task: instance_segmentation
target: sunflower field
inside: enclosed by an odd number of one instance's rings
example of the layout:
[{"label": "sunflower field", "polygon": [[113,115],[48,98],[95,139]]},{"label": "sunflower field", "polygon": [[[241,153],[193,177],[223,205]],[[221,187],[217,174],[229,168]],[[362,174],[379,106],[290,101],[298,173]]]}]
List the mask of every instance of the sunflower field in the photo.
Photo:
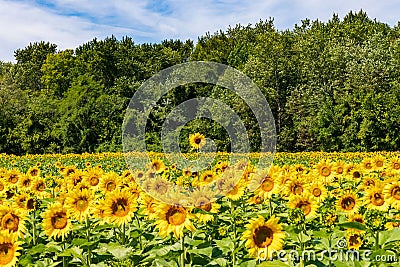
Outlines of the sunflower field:
[{"label": "sunflower field", "polygon": [[[170,180],[178,184],[202,185],[221,180],[221,173],[236,171],[228,163],[228,154],[221,153],[213,165],[206,170],[196,172],[189,169],[180,170],[174,163],[168,163],[164,154],[155,154],[147,172],[129,170],[123,153],[71,154],[52,154],[17,156],[0,154],[0,266],[214,266],[399,266],[400,236],[400,156],[394,152],[354,153],[335,153],[310,152],[306,153],[276,153],[274,163],[267,173],[254,173],[256,154],[250,156],[250,160],[244,164],[237,185],[223,180],[217,184],[230,190],[223,198],[212,199],[206,191],[198,190],[193,195],[196,205],[190,208],[180,204],[183,199],[176,199],[175,205],[160,202],[151,196],[163,191],[164,181]],[[135,182],[136,178],[151,174],[156,177],[146,187],[146,192]],[[249,190],[250,183],[256,177],[262,184],[255,190]]]}]

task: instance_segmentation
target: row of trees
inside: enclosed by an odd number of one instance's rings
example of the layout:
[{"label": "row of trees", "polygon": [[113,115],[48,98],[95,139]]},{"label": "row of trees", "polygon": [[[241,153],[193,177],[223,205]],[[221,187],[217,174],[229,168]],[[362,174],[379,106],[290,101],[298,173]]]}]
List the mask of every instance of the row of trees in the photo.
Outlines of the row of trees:
[{"label": "row of trees", "polygon": [[[195,46],[192,41],[169,40],[158,44],[136,44],[128,37],[118,40],[114,37],[89,42],[73,50],[58,51],[56,45],[44,42],[34,43],[15,52],[16,63],[0,63],[0,151],[14,154],[35,153],[100,151],[121,150],[121,128],[126,108],[132,95],[142,83],[160,70],[187,61],[213,61],[223,63],[241,70],[257,84],[267,99],[274,116],[278,140],[278,151],[308,151],[312,150],[343,151],[399,150],[400,144],[400,26],[393,27],[370,19],[364,12],[348,13],[342,21],[335,15],[327,22],[304,20],[292,30],[278,31],[270,20],[247,26],[238,25],[227,30],[201,36]],[[160,132],[164,119],[172,109],[185,100],[201,96],[215,97],[230,105],[241,117],[249,131],[252,149],[256,151],[259,134],[254,117],[244,102],[227,90],[212,85],[194,84],[179,87],[162,99],[157,108],[151,115],[147,125],[147,139],[153,150],[160,150]],[[216,144],[220,150],[229,150],[229,139],[223,127],[209,120],[202,119],[189,122],[182,132],[182,147],[188,149],[187,134],[199,131],[216,140]]]}]

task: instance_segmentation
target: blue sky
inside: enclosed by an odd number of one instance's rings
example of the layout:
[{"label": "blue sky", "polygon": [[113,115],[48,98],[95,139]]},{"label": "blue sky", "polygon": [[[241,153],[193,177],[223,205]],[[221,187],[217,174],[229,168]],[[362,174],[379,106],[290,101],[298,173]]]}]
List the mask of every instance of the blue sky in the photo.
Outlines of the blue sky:
[{"label": "blue sky", "polygon": [[400,20],[400,5],[397,0],[337,0],[333,1],[317,0],[231,0],[160,0],[90,0],[0,0],[0,61],[14,61],[13,51],[26,46],[31,42],[44,40],[57,44],[60,50],[68,48],[74,48],[96,37],[102,39],[113,34],[118,38],[125,36],[131,36],[136,43],[150,42],[159,42],[165,39],[191,39],[196,41],[198,37],[208,32],[212,33],[220,29],[226,29],[229,25],[255,23],[262,19],[274,18],[275,26],[280,30],[291,29],[305,19],[328,21],[335,12],[342,18],[351,10],[356,11],[363,9],[370,17],[393,26]]}]

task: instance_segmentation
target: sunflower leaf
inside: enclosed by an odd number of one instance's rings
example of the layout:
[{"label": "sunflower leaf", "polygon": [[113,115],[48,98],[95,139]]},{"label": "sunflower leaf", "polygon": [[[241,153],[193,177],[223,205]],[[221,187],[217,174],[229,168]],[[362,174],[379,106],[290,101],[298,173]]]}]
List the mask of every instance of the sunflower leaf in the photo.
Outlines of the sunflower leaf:
[{"label": "sunflower leaf", "polygon": [[355,229],[365,231],[369,229],[363,224],[358,222],[345,222],[337,225],[340,227],[342,227],[346,229]]},{"label": "sunflower leaf", "polygon": [[400,241],[400,228],[395,228],[390,230],[384,231],[379,233],[379,243],[381,246],[390,243],[388,242]]}]

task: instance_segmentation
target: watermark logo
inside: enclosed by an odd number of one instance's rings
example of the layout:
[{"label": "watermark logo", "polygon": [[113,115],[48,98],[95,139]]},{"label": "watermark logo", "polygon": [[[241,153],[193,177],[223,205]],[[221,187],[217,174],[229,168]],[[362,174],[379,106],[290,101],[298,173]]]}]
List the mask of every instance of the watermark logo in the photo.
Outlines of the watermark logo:
[{"label": "watermark logo", "polygon": [[258,260],[262,261],[271,260],[275,259],[276,260],[284,262],[305,261],[322,261],[326,259],[333,262],[337,261],[348,262],[357,262],[361,261],[368,262],[372,261],[375,262],[399,262],[397,256],[393,254],[377,254],[370,250],[356,250],[348,249],[347,239],[343,238],[338,240],[336,244],[336,248],[325,250],[318,252],[315,250],[305,250],[301,252],[297,250],[286,250],[272,251],[270,258],[267,258],[268,253],[268,248],[263,249],[258,251]]},{"label": "watermark logo", "polygon": [[[250,152],[249,137],[244,123],[238,114],[229,105],[218,99],[207,97],[193,98],[178,104],[168,115],[162,126],[161,136],[163,151],[167,161],[174,164],[181,170],[189,168],[193,171],[199,172],[206,169],[216,157],[216,147],[214,141],[207,138],[206,143],[196,159],[188,159],[180,151],[179,138],[182,128],[189,122],[197,118],[207,118],[220,124],[229,135],[231,151],[229,162],[229,170],[224,172],[217,180],[210,184],[199,186],[184,186],[168,181],[162,180],[161,190],[155,191],[149,190],[157,180],[157,173],[151,171],[151,152],[146,149],[146,125],[152,110],[157,109],[159,101],[168,93],[176,87],[196,83],[202,83],[222,87],[230,90],[242,99],[250,109],[257,121],[261,139],[258,156],[255,167],[255,173],[268,170],[272,163],[275,151],[276,137],[274,119],[266,99],[261,91],[250,78],[239,71],[226,65],[212,62],[191,62],[178,65],[162,70],[142,84],[131,99],[124,118],[122,142],[126,161],[132,172],[144,170],[140,176],[134,175],[135,180],[142,189],[160,201],[170,204],[177,204],[176,199],[180,200],[180,204],[186,206],[195,206],[193,195],[200,191],[207,192],[209,202],[227,194],[240,180],[249,159]],[[263,181],[252,181],[250,190],[255,190]]]}]

